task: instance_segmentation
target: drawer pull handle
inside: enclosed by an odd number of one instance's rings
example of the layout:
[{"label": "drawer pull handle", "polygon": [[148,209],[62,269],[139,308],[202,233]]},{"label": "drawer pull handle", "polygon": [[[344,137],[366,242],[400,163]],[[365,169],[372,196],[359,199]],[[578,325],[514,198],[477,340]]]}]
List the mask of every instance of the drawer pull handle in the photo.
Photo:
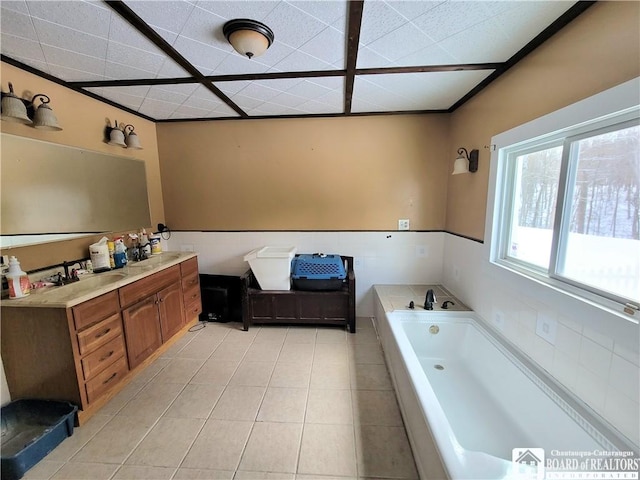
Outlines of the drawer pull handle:
[{"label": "drawer pull handle", "polygon": [[108,383],[112,380],[117,376],[117,372],[114,372],[109,378],[102,382],[103,386],[104,385]]},{"label": "drawer pull handle", "polygon": [[111,357],[114,353],[114,351],[113,350],[101,358],[100,359],[99,361],[101,362]]},{"label": "drawer pull handle", "polygon": [[109,327],[102,332],[96,335],[95,338],[99,338],[107,334],[111,331],[111,328]]},{"label": "drawer pull handle", "polygon": [[199,295],[198,293],[194,293],[191,298],[194,299],[198,297]]},{"label": "drawer pull handle", "polygon": [[198,280],[196,279],[192,279],[194,280],[190,280],[189,283],[190,285],[194,285],[198,283]]}]

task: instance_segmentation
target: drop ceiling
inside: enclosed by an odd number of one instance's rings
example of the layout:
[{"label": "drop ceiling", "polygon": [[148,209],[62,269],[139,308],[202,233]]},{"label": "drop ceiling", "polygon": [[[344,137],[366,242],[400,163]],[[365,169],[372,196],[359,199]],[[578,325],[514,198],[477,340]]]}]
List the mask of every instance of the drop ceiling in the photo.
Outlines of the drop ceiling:
[{"label": "drop ceiling", "polygon": [[[154,121],[315,116],[453,111],[587,8],[594,2],[552,1],[350,1],[339,0],[195,1],[1,1],[0,6],[2,60]],[[235,52],[221,33],[224,22],[236,18],[250,18],[265,23],[276,33],[273,45],[262,56],[248,59]]]}]

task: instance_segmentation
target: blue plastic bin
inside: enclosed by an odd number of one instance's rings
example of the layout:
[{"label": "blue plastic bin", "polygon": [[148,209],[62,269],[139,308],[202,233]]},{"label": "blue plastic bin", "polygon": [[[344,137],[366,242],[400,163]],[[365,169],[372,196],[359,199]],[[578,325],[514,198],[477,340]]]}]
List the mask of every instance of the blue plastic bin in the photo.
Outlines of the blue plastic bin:
[{"label": "blue plastic bin", "polygon": [[71,403],[56,401],[23,399],[12,402],[1,408],[1,479],[6,480],[18,480],[32,467],[42,459],[73,432],[77,407]]},{"label": "blue plastic bin", "polygon": [[291,276],[294,287],[300,290],[338,290],[342,288],[346,276],[346,272],[343,261],[340,255],[334,254],[317,254],[300,254],[293,259],[291,267]]}]

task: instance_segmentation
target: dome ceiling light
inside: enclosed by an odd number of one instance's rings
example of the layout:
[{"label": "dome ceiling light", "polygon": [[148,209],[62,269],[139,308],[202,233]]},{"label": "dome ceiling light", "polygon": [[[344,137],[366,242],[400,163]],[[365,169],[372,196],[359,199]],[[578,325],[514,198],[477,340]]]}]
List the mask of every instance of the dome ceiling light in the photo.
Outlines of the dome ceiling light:
[{"label": "dome ceiling light", "polygon": [[251,19],[233,19],[224,24],[223,32],[227,40],[238,53],[250,59],[261,55],[270,47],[274,40],[274,33],[269,27],[262,23]]}]

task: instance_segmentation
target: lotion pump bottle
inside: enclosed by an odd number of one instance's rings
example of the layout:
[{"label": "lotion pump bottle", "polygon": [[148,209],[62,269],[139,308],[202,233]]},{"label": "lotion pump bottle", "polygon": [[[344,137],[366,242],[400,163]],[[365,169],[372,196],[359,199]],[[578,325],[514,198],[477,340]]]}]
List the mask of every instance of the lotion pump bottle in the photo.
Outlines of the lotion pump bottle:
[{"label": "lotion pump bottle", "polygon": [[9,298],[11,299],[24,297],[30,294],[30,282],[26,273],[21,269],[19,260],[15,256],[11,256],[9,260],[9,270],[6,276],[8,281],[9,291]]}]

